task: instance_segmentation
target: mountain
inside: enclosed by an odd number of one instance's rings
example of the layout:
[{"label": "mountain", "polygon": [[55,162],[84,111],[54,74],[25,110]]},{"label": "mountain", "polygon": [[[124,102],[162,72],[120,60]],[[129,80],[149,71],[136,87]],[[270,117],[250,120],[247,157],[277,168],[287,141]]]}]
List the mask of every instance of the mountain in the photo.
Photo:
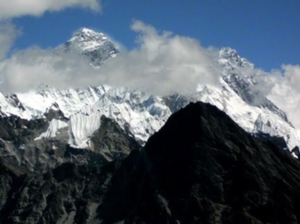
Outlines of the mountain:
[{"label": "mountain", "polygon": [[[103,84],[99,86],[93,86],[82,89],[58,89],[45,85],[40,85],[36,89],[23,93],[16,93],[5,95],[0,92],[0,115],[4,125],[3,129],[12,129],[13,135],[18,137],[18,133],[28,133],[27,140],[6,142],[5,138],[0,136],[2,144],[0,152],[0,157],[3,156],[31,172],[44,172],[70,160],[65,158],[65,150],[72,151],[76,154],[78,150],[87,154],[99,151],[93,137],[101,128],[103,124],[101,120],[103,116],[116,122],[124,132],[141,146],[147,142],[148,138],[162,127],[171,114],[192,102],[202,101],[216,106],[227,114],[241,127],[249,133],[263,140],[273,140],[281,147],[291,150],[300,145],[300,133],[291,123],[284,112],[268,99],[257,87],[260,81],[260,73],[251,62],[239,56],[235,50],[228,48],[222,48],[219,53],[218,60],[223,69],[223,73],[221,77],[219,86],[205,85],[200,84],[193,94],[181,95],[155,96],[144,92],[123,87],[114,87]],[[92,66],[97,67],[121,53],[109,38],[103,34],[85,28],[80,30],[68,41],[57,48],[57,52],[62,51],[69,51],[75,54],[80,54],[85,58],[89,60]],[[75,160],[86,163],[88,157],[80,158]],[[19,121],[22,125],[15,126]]]},{"label": "mountain", "polygon": [[300,219],[299,212],[299,186],[300,182],[299,171],[299,162],[271,143],[263,143],[256,140],[238,126],[223,112],[208,104],[194,103],[172,115],[161,130],[150,138],[141,154],[132,154],[126,159],[112,180],[112,185],[108,192],[108,196],[99,209],[99,216],[103,223],[111,223],[121,221],[132,223],[299,223]]},{"label": "mountain", "polygon": [[[102,165],[92,162],[80,165],[73,163],[65,163],[43,174],[28,174],[22,176],[17,167],[2,159],[0,161],[0,223],[158,223],[213,223],[217,224],[242,223],[282,223],[287,224],[300,222],[300,163],[288,153],[270,142],[261,142],[240,128],[228,115],[211,105],[199,102],[192,103],[172,115],[161,129],[150,138],[143,149],[132,149],[128,157],[119,157],[112,161]],[[123,129],[112,129],[111,136],[114,136],[114,131]]]},{"label": "mountain", "polygon": [[92,144],[92,150],[73,148],[68,142],[69,135],[68,128],[63,121],[56,117],[49,122],[43,119],[39,119],[27,120],[14,116],[7,118],[0,118],[0,134],[1,138],[0,145],[0,158],[10,164],[14,167],[18,167],[23,174],[28,173],[42,173],[50,170],[64,163],[71,162],[77,164],[88,164],[92,161],[98,164],[105,164],[117,158],[124,158],[129,154],[131,150],[140,148],[140,144],[135,141],[126,130],[124,130],[113,120],[108,118],[103,115],[99,119],[100,126],[90,137],[89,144]]},{"label": "mountain", "polygon": [[103,63],[108,59],[115,56],[119,53],[119,49],[116,46],[105,34],[96,32],[90,29],[83,28],[76,32],[71,39],[61,46],[59,46],[59,49],[65,51],[74,51],[83,55],[87,57],[92,65],[96,67],[100,66]]},{"label": "mountain", "polygon": [[[155,96],[144,92],[123,87],[108,86],[103,83],[83,89],[57,89],[44,84],[24,93],[0,94],[0,223],[223,223],[300,223],[300,193],[299,158],[300,133],[289,120],[285,112],[278,107],[260,88],[263,83],[261,71],[231,48],[221,48],[217,60],[223,69],[218,86],[199,84],[193,93],[182,95],[178,94],[162,96]],[[63,52],[79,55],[96,69],[108,60],[122,54],[114,43],[104,34],[83,28],[69,40],[55,49],[56,54]]]},{"label": "mountain", "polygon": [[259,89],[254,87],[259,83],[259,72],[251,62],[246,59],[239,56],[236,51],[230,48],[222,48],[219,53],[219,62],[223,67],[223,79],[234,91],[236,93],[247,103],[251,105],[266,108],[273,112],[279,116],[285,121],[290,124],[286,115],[284,111],[281,110],[262,93],[261,93]]},{"label": "mountain", "polygon": [[260,71],[256,69],[253,64],[246,59],[239,56],[236,51],[230,48],[222,48],[219,53],[219,62],[223,69],[223,73],[220,79],[220,86],[204,85],[200,85],[195,93],[183,96],[179,95],[170,96],[166,96],[165,99],[166,104],[168,105],[172,112],[176,112],[177,110],[191,102],[195,102],[200,101],[209,103],[216,106],[221,110],[225,112],[238,124],[246,131],[258,137],[265,135],[277,137],[281,137],[285,140],[287,147],[291,150],[300,143],[300,133],[292,124],[288,119],[286,114],[264,95],[257,86],[260,85]]}]

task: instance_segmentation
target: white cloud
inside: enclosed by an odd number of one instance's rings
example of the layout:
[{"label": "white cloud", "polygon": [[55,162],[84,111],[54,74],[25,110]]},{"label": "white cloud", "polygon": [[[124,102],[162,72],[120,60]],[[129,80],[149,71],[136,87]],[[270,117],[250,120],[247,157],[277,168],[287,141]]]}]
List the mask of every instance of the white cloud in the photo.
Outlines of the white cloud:
[{"label": "white cloud", "polygon": [[294,87],[296,91],[298,91],[300,94],[300,87],[299,89],[300,83],[300,65],[283,65],[282,68],[284,71],[284,76],[290,84],[290,85]]},{"label": "white cloud", "polygon": [[86,65],[88,63],[78,56],[67,53],[58,54],[51,50],[45,50],[35,47],[14,53],[11,58],[3,61],[0,65],[2,80],[1,90],[7,92],[19,92],[26,91],[35,87],[42,83],[45,84],[60,88],[70,87],[73,85],[79,87],[85,84],[88,85],[87,81],[80,83],[84,79],[88,78],[86,74],[90,72],[95,73],[91,67]]},{"label": "white cloud", "polygon": [[95,70],[84,61],[77,56],[66,53],[57,55],[52,51],[48,51],[36,48],[15,53],[11,58],[2,63],[2,75],[4,79],[5,85],[2,85],[2,90],[11,92],[18,91],[25,91],[41,83],[63,88],[70,87],[81,87],[91,85],[109,84],[116,86],[126,86],[131,88],[140,89],[153,93],[162,95],[176,92],[183,93],[194,91],[199,83],[211,84],[218,83],[218,78],[221,72],[216,59],[215,51],[211,49],[206,49],[201,46],[199,42],[193,39],[186,37],[174,35],[169,32],[158,33],[155,28],[138,21],[134,21],[132,25],[132,30],[138,33],[137,43],[138,47],[128,52],[123,52],[117,57],[108,61],[99,69]]},{"label": "white cloud", "polygon": [[23,16],[28,15],[37,16],[41,15],[47,11],[59,11],[71,7],[78,7],[87,8],[98,11],[101,10],[101,6],[99,0],[11,0],[7,1],[1,0],[0,3],[0,19],[6,19]]},{"label": "white cloud", "polygon": [[14,25],[8,22],[0,22],[0,61],[5,58],[8,52],[11,48],[16,37],[17,37],[18,33],[17,29],[14,26]]},{"label": "white cloud", "polygon": [[270,73],[266,78],[266,83],[271,84],[272,86],[271,91],[267,94],[268,98],[287,114],[288,118],[296,128],[300,129],[300,122],[299,118],[300,110],[300,88],[299,90],[300,82],[300,65],[282,65],[282,71],[277,70]]},{"label": "white cloud", "polygon": [[219,66],[214,55],[214,50],[202,48],[200,44],[197,40],[191,38],[175,35],[169,32],[158,33],[154,27],[145,24],[140,21],[134,21],[131,27],[133,31],[137,32],[138,36],[137,41],[138,47],[131,51],[125,53],[105,64],[100,70],[105,74],[109,74],[108,81],[115,85],[126,85],[134,88],[138,88],[158,94],[166,94],[176,92],[185,93],[194,91],[199,83],[217,83],[219,75],[221,74]]}]

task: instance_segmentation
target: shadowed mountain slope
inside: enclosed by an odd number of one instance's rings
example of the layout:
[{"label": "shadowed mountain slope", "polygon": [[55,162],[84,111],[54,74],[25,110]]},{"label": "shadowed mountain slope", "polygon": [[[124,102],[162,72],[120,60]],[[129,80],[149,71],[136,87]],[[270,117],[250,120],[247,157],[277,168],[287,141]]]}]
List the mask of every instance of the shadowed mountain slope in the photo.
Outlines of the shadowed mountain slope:
[{"label": "shadowed mountain slope", "polygon": [[262,143],[252,137],[237,125],[223,112],[219,111],[216,107],[202,103],[193,103],[171,116],[163,128],[151,137],[141,153],[132,153],[125,161],[112,180],[112,185],[104,202],[99,208],[100,219],[105,223],[112,223],[123,220],[127,223],[282,223],[300,223],[300,163],[284,151],[271,143]]}]

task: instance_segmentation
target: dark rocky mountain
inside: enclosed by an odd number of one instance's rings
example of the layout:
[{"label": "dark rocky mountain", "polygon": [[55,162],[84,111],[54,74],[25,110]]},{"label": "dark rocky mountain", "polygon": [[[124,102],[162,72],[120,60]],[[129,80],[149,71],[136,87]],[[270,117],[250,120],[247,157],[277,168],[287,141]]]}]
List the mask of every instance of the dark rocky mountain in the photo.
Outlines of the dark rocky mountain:
[{"label": "dark rocky mountain", "polygon": [[[91,138],[94,145],[94,151],[83,149],[75,149],[56,140],[48,141],[44,140],[40,142],[32,139],[46,128],[46,120],[40,120],[28,121],[13,117],[3,118],[0,123],[1,139],[3,143],[0,147],[1,152],[0,161],[0,223],[86,223],[88,218],[93,220],[93,216],[105,193],[113,173],[120,162],[127,157],[131,150],[137,150],[141,147],[135,140],[114,121],[103,116],[101,118],[101,127],[95,132]],[[38,160],[43,156],[48,156],[46,160],[44,165]],[[25,160],[22,153],[33,154],[25,158],[31,158],[30,161]],[[25,144],[27,148],[20,151],[20,146]],[[15,152],[15,156],[10,156],[9,153]],[[56,149],[52,148],[55,143]],[[52,162],[51,166],[48,164]]]},{"label": "dark rocky mountain", "polygon": [[99,215],[104,223],[113,223],[123,220],[127,223],[300,223],[300,165],[298,161],[281,149],[269,142],[261,142],[250,136],[237,125],[224,113],[220,111],[213,106],[201,103],[196,103],[188,106],[184,109],[172,115],[164,127],[150,138],[143,151],[129,156],[124,162],[115,175],[105,201],[99,208]]},{"label": "dark rocky mountain", "polygon": [[[92,161],[97,161],[97,163],[107,163],[116,158],[126,158],[130,151],[141,147],[130,135],[129,131],[123,130],[115,121],[104,116],[100,118],[101,126],[95,131],[91,137],[91,144],[93,144],[93,150],[89,149],[73,148],[68,144],[68,128],[62,128],[55,137],[42,138],[38,138],[48,127],[50,121],[44,119],[27,120],[14,116],[8,117],[0,117],[0,157],[12,166],[22,170],[25,173],[43,173],[52,170],[63,163],[70,162],[77,164],[86,164]],[[53,110],[49,110],[45,117],[61,119],[65,119],[61,111]]]},{"label": "dark rocky mountain", "polygon": [[208,104],[200,103],[192,103],[169,118],[164,127],[150,138],[142,150],[132,149],[137,145],[128,137],[129,144],[121,144],[119,128],[108,120],[106,121],[114,127],[107,135],[105,129],[94,135],[100,148],[114,148],[123,152],[130,152],[129,156],[112,156],[110,162],[100,164],[96,161],[84,164],[65,163],[43,174],[22,174],[19,169],[2,158],[0,162],[0,223],[165,223],[264,223],[300,223],[300,163],[288,153],[270,142],[261,142],[247,133],[230,119],[225,113]]},{"label": "dark rocky mountain", "polygon": [[57,168],[42,175],[19,175],[15,172],[15,168],[9,167],[0,160],[0,193],[0,223],[79,223],[90,223],[89,220],[93,221],[96,215],[96,209],[102,201],[113,173],[115,171],[117,162],[109,164],[103,167],[97,164],[75,165],[75,163],[65,163]]}]

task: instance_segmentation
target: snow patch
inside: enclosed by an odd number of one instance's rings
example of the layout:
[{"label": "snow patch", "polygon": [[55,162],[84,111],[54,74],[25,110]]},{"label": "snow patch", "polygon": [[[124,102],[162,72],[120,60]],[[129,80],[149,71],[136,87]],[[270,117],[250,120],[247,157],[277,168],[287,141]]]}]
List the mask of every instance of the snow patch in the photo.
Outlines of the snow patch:
[{"label": "snow patch", "polygon": [[70,117],[69,124],[69,133],[70,137],[69,139],[69,143],[72,147],[79,148],[89,148],[91,147],[90,138],[95,131],[99,129],[101,122],[101,116],[103,116],[99,113],[94,113],[87,115],[80,113],[73,115]]},{"label": "snow patch", "polygon": [[34,140],[41,140],[43,138],[55,138],[58,132],[63,128],[68,127],[68,125],[67,123],[60,120],[54,119],[52,119],[46,132],[43,133],[38,137]]}]

